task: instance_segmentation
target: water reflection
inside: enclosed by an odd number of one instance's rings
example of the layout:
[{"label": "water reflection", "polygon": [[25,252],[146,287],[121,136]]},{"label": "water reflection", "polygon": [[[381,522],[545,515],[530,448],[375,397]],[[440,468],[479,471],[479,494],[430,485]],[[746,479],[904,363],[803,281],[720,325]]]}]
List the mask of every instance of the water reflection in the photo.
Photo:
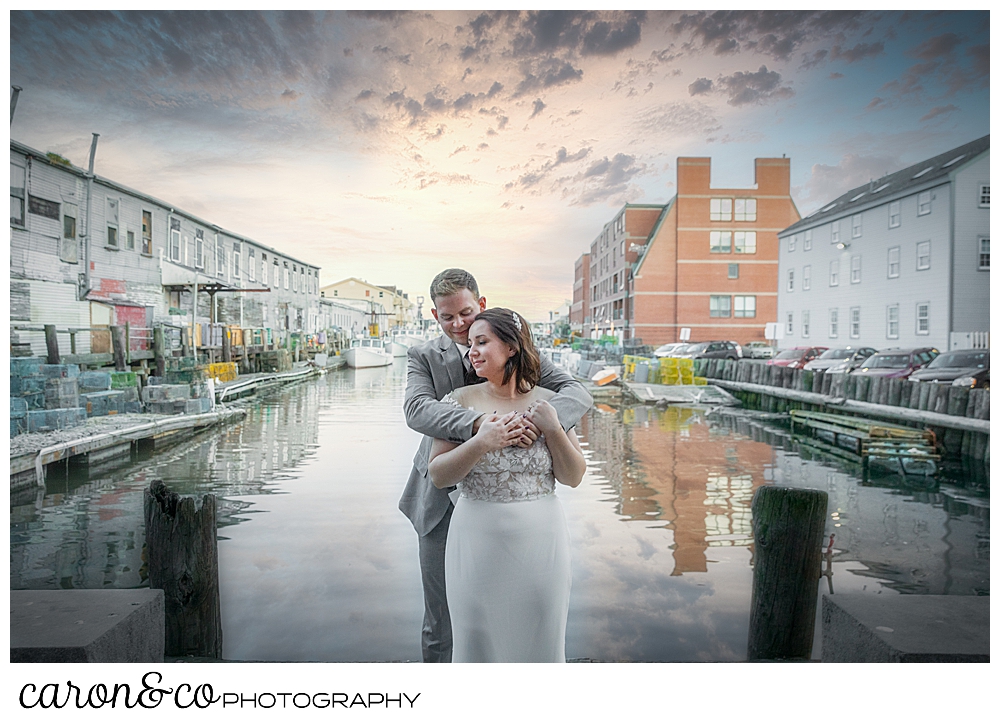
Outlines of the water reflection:
[{"label": "water reflection", "polygon": [[[216,493],[220,507],[220,566],[225,658],[247,660],[418,660],[422,606],[415,532],[395,507],[419,439],[402,418],[405,365],[386,368],[336,372],[318,380],[277,391],[252,406],[244,422],[96,470],[67,470],[50,475],[45,489],[11,500],[11,588],[138,587],[146,584],[143,556],[142,489],[157,477],[182,494]],[[588,460],[588,473],[579,489],[560,489],[573,541],[573,583],[566,655],[599,660],[739,660],[745,658],[752,566],[750,503],[755,488],[774,483],[823,489],[831,495],[827,533],[835,533],[834,582],[836,592],[951,594],[989,594],[989,493],[960,479],[915,483],[890,476],[861,485],[859,468],[792,440],[785,429],[747,414],[729,415],[702,409],[598,406],[579,425]]]}]

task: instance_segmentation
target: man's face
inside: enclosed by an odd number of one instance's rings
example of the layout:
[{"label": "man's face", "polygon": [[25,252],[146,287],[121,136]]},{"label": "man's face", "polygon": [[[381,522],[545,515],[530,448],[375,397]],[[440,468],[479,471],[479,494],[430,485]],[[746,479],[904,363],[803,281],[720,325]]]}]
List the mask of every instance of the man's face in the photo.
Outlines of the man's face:
[{"label": "man's face", "polygon": [[469,347],[468,335],[470,326],[480,312],[486,308],[486,301],[485,297],[476,298],[470,290],[464,288],[459,292],[445,296],[440,296],[434,301],[435,306],[431,311],[445,335],[457,343]]}]

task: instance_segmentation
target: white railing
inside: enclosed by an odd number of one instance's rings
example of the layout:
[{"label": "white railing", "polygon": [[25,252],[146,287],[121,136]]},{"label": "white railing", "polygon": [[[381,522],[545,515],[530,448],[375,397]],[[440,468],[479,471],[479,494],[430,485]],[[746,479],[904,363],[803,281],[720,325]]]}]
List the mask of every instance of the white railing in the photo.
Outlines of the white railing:
[{"label": "white railing", "polygon": [[949,351],[961,349],[989,349],[989,332],[951,332],[949,340]]}]

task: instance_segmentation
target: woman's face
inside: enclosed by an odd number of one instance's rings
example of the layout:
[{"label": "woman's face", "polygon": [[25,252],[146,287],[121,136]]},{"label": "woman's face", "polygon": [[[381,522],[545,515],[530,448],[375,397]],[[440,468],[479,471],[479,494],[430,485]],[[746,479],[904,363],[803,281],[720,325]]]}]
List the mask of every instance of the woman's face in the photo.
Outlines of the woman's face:
[{"label": "woman's face", "polygon": [[509,345],[498,338],[487,321],[475,320],[469,330],[469,338],[470,346],[469,359],[474,369],[479,377],[501,381],[503,376],[504,368],[508,359],[516,353]]}]

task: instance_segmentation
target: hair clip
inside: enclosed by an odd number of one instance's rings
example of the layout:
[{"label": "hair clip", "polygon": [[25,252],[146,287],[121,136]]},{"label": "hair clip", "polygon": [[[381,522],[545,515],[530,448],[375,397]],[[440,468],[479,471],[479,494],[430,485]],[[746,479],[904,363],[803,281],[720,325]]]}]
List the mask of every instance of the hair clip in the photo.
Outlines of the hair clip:
[{"label": "hair clip", "polygon": [[518,332],[522,332],[522,324],[519,315],[515,312],[512,311],[512,316],[514,324]]}]

